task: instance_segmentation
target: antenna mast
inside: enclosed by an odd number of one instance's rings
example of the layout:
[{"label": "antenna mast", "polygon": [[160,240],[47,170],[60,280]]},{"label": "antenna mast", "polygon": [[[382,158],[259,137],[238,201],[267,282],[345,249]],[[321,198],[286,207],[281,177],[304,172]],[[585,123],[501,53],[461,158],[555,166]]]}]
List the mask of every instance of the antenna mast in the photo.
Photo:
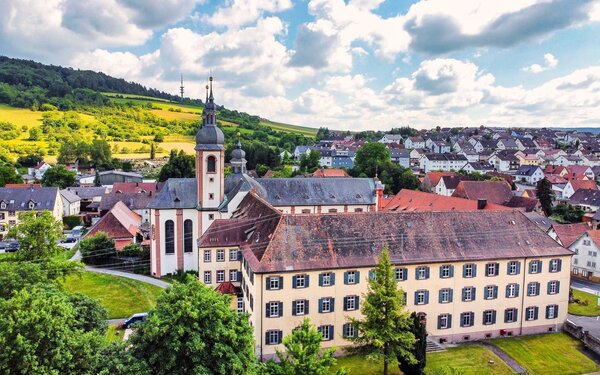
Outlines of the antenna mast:
[{"label": "antenna mast", "polygon": [[183,76],[181,73],[181,84],[180,89],[181,99],[182,103],[184,99],[184,89],[183,80]]}]

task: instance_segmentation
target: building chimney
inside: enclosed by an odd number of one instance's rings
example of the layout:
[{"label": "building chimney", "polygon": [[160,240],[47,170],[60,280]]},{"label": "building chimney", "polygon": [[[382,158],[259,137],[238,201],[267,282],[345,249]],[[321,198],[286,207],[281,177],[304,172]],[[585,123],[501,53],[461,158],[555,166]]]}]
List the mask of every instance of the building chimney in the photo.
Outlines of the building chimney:
[{"label": "building chimney", "polygon": [[485,199],[478,199],[477,202],[477,208],[478,210],[482,210],[486,207],[487,203],[487,200]]}]

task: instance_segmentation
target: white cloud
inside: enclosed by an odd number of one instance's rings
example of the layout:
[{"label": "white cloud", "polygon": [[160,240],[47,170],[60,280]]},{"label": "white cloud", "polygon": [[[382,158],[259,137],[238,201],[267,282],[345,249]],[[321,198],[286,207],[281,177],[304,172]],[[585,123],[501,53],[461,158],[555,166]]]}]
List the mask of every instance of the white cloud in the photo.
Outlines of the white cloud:
[{"label": "white cloud", "polygon": [[529,66],[522,68],[523,71],[528,72],[535,74],[538,74],[543,72],[547,70],[555,68],[558,64],[558,60],[555,56],[550,53],[546,53],[544,56],[545,65],[543,66],[539,64],[533,64]]},{"label": "white cloud", "polygon": [[275,13],[290,9],[293,5],[291,0],[234,0],[229,2],[226,6],[218,8],[216,12],[209,16],[203,18],[204,22],[214,26],[221,26],[231,28],[237,28],[254,22],[267,13]]}]

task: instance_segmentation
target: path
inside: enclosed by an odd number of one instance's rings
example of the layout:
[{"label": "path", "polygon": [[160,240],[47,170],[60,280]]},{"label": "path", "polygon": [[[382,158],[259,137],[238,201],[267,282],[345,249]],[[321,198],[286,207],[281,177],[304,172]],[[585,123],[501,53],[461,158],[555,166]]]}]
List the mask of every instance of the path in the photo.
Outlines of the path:
[{"label": "path", "polygon": [[103,268],[99,268],[87,266],[86,265],[85,270],[87,271],[106,274],[123,277],[143,282],[157,286],[161,288],[167,288],[170,284],[164,281],[147,276],[125,272]]},{"label": "path", "polygon": [[489,343],[483,341],[479,343],[484,346],[490,350],[494,353],[506,363],[512,370],[518,374],[525,373],[526,370],[520,365],[511,357],[505,352],[501,349]]},{"label": "path", "polygon": [[571,279],[571,287],[578,290],[593,294],[597,294],[597,292],[600,292],[600,284],[587,281],[583,280],[573,279]]}]

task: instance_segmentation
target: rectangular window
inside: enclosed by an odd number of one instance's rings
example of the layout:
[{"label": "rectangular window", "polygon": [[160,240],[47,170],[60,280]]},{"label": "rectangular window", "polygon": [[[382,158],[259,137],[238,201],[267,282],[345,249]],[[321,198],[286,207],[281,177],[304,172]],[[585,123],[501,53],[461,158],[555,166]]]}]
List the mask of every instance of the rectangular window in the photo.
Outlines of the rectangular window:
[{"label": "rectangular window", "polygon": [[357,310],[358,306],[358,296],[346,296],[348,297],[344,297],[344,310],[347,311],[352,311]]},{"label": "rectangular window", "polygon": [[268,317],[279,317],[280,315],[280,302],[271,302],[269,303],[268,304],[268,309],[267,314],[268,312]]},{"label": "rectangular window", "polygon": [[301,212],[303,214],[310,214],[311,212],[311,210],[309,209],[302,209]]},{"label": "rectangular window", "polygon": [[469,327],[473,325],[473,313],[469,312],[465,313],[461,313],[461,326],[464,327]]},{"label": "rectangular window", "polygon": [[219,270],[216,272],[217,278],[217,283],[223,283],[225,280],[225,271],[223,270]]},{"label": "rectangular window", "polygon": [[516,261],[510,261],[508,264],[508,266],[507,271],[509,275],[517,275],[519,272],[519,268],[520,262]]},{"label": "rectangular window", "polygon": [[324,325],[318,327],[318,331],[322,334],[322,340],[324,341],[328,341],[333,339],[333,326],[331,325]]},{"label": "rectangular window", "polygon": [[486,276],[490,277],[493,276],[497,276],[499,267],[498,263],[490,263],[486,264]]},{"label": "rectangular window", "polygon": [[323,272],[320,276],[321,280],[320,286],[329,286],[333,285],[332,282],[332,273],[328,272],[324,273]]},{"label": "rectangular window", "polygon": [[204,262],[211,262],[211,250],[204,250]]},{"label": "rectangular window", "polygon": [[237,300],[237,312],[239,313],[243,313],[244,311],[244,302],[243,297],[238,297]]},{"label": "rectangular window", "polygon": [[439,302],[442,303],[447,303],[452,302],[452,290],[448,288],[445,288],[440,290]]},{"label": "rectangular window", "polygon": [[448,278],[453,277],[453,266],[449,265],[442,265],[440,268],[440,278]]},{"label": "rectangular window", "polygon": [[211,271],[204,271],[204,283],[207,284],[211,284],[212,282],[212,278]]},{"label": "rectangular window", "polygon": [[429,267],[423,266],[421,267],[417,267],[416,270],[416,279],[419,280],[424,280],[429,278]]},{"label": "rectangular window", "polygon": [[462,300],[463,302],[467,302],[475,300],[475,294],[476,288],[474,287],[466,287],[462,289]]},{"label": "rectangular window", "polygon": [[298,301],[294,301],[294,305],[295,315],[305,315],[306,313],[306,309],[307,301],[305,300],[296,300]]},{"label": "rectangular window", "polygon": [[306,281],[307,275],[296,275],[295,278],[295,288],[305,288],[306,286]]},{"label": "rectangular window", "polygon": [[553,273],[558,272],[561,270],[561,260],[559,259],[554,259],[550,260],[549,272]]},{"label": "rectangular window", "polygon": [[442,314],[438,316],[438,329],[446,329],[451,328],[451,315],[449,314]]},{"label": "rectangular window", "polygon": [[485,310],[483,314],[483,324],[486,325],[490,325],[495,324],[496,315],[496,311],[494,310]]},{"label": "rectangular window", "polygon": [[346,284],[357,284],[358,280],[357,271],[347,271],[345,275],[346,275]]},{"label": "rectangular window", "polygon": [[494,285],[489,285],[484,288],[485,293],[484,298],[487,300],[497,299],[497,293],[498,287]]},{"label": "rectangular window", "polygon": [[415,292],[415,304],[418,305],[423,305],[428,303],[428,292],[425,290],[419,290]]},{"label": "rectangular window", "polygon": [[526,310],[526,314],[525,316],[527,321],[530,321],[537,320],[537,314],[538,308],[536,307],[527,307]]},{"label": "rectangular window", "polygon": [[219,262],[224,262],[225,260],[225,250],[221,249],[219,249],[217,250],[216,261]]},{"label": "rectangular window", "polygon": [[539,295],[539,283],[535,282],[530,282],[528,285],[528,296],[535,296]]},{"label": "rectangular window", "polygon": [[238,279],[238,272],[240,271],[234,270],[229,270],[229,281],[234,282],[240,281]]},{"label": "rectangular window", "polygon": [[467,264],[463,266],[463,277],[467,278],[471,278],[476,276],[475,273],[476,265],[472,264]]},{"label": "rectangular window", "polygon": [[558,305],[548,305],[546,308],[546,319],[554,319],[558,317]]},{"label": "rectangular window", "polygon": [[238,254],[239,254],[239,250],[235,249],[230,249],[229,252],[229,260],[232,261],[237,261],[239,259]]},{"label": "rectangular window", "polygon": [[266,334],[266,344],[269,345],[274,345],[279,344],[281,343],[282,335],[282,331],[277,330],[273,330],[271,331],[267,331]]},{"label": "rectangular window", "polygon": [[510,284],[508,284],[506,288],[506,297],[509,298],[514,298],[518,296],[518,284],[512,283]]},{"label": "rectangular window", "polygon": [[505,323],[511,323],[516,321],[517,319],[517,311],[515,308],[505,309]]},{"label": "rectangular window", "polygon": [[320,313],[328,313],[333,311],[333,298],[329,297],[324,298],[320,299]]},{"label": "rectangular window", "polygon": [[548,293],[549,295],[556,294],[559,292],[559,282],[557,281],[552,281],[548,282]]},{"label": "rectangular window", "polygon": [[407,268],[399,267],[400,268],[395,268],[395,277],[396,281],[403,281],[407,279],[407,275],[408,271]]},{"label": "rectangular window", "polygon": [[354,325],[350,323],[347,323],[343,325],[343,335],[345,338],[349,338],[357,336],[356,335],[356,329]]},{"label": "rectangular window", "polygon": [[541,270],[541,261],[537,260],[534,260],[530,261],[529,269],[529,273],[532,274],[536,274],[540,272]]},{"label": "rectangular window", "polygon": [[281,278],[279,277],[268,277],[267,280],[267,284],[268,290],[279,290],[281,286],[280,283]]}]

